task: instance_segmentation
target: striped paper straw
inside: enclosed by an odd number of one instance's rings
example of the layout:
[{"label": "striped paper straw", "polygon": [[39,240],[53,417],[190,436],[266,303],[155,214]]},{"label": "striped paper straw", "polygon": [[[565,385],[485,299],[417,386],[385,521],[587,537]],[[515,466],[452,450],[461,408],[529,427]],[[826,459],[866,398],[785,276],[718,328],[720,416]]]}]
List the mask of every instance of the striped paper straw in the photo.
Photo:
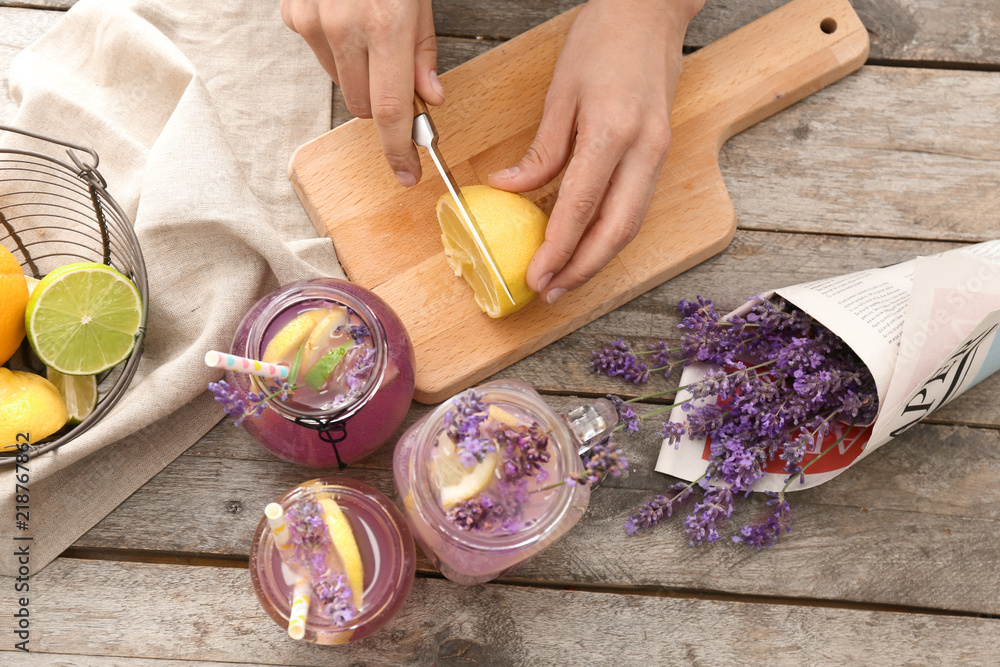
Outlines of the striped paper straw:
[{"label": "striped paper straw", "polygon": [[312,591],[311,584],[307,578],[300,578],[296,584],[294,590],[288,625],[288,635],[293,639],[298,640],[302,639],[305,635],[306,624]]},{"label": "striped paper straw", "polygon": [[265,508],[265,514],[276,545],[281,553],[286,551],[292,547],[289,541],[289,532],[284,519],[284,512],[282,507],[279,503],[271,502]]},{"label": "striped paper straw", "polygon": [[207,366],[268,378],[274,378],[285,381],[289,375],[289,368],[286,366],[263,362],[256,360],[217,351],[210,351],[205,354],[205,362]]}]

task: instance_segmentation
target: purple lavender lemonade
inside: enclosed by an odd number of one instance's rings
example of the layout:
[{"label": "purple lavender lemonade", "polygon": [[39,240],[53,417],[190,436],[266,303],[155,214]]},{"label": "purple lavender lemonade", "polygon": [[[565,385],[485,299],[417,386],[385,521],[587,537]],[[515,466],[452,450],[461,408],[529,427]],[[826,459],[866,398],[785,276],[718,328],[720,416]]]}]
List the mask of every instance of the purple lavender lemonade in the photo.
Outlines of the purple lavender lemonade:
[{"label": "purple lavender lemonade", "polygon": [[[292,366],[296,357],[301,361],[292,391],[268,401],[261,415],[241,422],[249,434],[271,453],[290,462],[319,467],[342,466],[366,456],[388,440],[406,415],[414,391],[414,361],[412,344],[400,320],[379,296],[350,282],[327,278],[288,284],[257,302],[241,321],[232,344],[233,354]],[[226,381],[242,393],[275,393],[275,388],[257,377],[228,372]]]},{"label": "purple lavender lemonade", "polygon": [[532,388],[515,380],[488,383],[445,402],[408,429],[396,445],[393,464],[395,480],[414,538],[426,555],[448,579],[463,584],[480,584],[502,575],[550,545],[578,522],[589,503],[590,491],[586,485],[565,483],[566,478],[584,472],[578,452],[582,441],[564,417],[553,412]]},{"label": "purple lavender lemonade", "polygon": [[283,543],[275,535],[266,516],[259,523],[250,549],[250,570],[253,589],[263,609],[281,627],[288,628],[293,621],[296,587],[306,579],[309,600],[300,637],[306,641],[322,644],[342,644],[363,639],[385,625],[401,608],[410,590],[415,572],[415,546],[401,513],[384,494],[361,482],[345,478],[325,478],[302,483],[280,498]]}]

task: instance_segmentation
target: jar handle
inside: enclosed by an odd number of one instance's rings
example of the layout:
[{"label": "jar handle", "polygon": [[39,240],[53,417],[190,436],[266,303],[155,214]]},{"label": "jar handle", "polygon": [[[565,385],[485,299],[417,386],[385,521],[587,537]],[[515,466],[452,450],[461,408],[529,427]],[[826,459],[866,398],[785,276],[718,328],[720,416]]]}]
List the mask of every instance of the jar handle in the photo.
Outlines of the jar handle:
[{"label": "jar handle", "polygon": [[588,404],[578,406],[569,410],[563,416],[566,420],[572,433],[578,438],[580,445],[577,453],[583,455],[605,438],[610,436],[618,422],[618,413],[613,403],[609,399],[599,398]]}]

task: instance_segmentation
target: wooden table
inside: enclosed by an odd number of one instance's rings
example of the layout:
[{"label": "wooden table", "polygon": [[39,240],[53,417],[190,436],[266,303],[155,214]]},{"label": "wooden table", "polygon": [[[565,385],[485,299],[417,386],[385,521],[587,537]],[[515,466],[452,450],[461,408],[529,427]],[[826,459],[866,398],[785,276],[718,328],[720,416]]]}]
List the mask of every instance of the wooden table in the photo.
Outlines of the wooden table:
[{"label": "wooden table", "polygon": [[[10,633],[0,646],[0,663],[21,665],[410,664],[833,664],[999,664],[1000,652],[1000,376],[992,377],[832,482],[792,496],[795,530],[772,549],[757,552],[729,543],[710,548],[690,548],[675,521],[641,536],[627,537],[621,525],[628,514],[671,481],[652,470],[660,442],[653,431],[623,440],[633,471],[597,490],[583,521],[559,542],[505,579],[477,587],[461,587],[442,578],[421,556],[415,586],[402,612],[382,631],[355,646],[332,648],[293,642],[259,609],[250,587],[247,563],[250,537],[266,503],[317,472],[275,460],[228,422],[220,424],[32,579],[32,654],[14,653]],[[996,0],[854,0],[854,5],[871,33],[871,58],[862,70],[731,139],[722,150],[720,163],[740,221],[736,238],[725,252],[497,374],[533,384],[559,409],[584,396],[629,392],[631,387],[588,373],[589,349],[622,334],[637,345],[670,335],[677,322],[676,301],[705,294],[726,312],[756,291],[887,264],[1000,236],[1000,16]],[[451,67],[575,5],[574,0],[499,1],[441,0],[435,3],[442,69]],[[13,55],[52,25],[73,0],[0,0],[0,77],[4,77]],[[688,47],[695,50],[782,4],[780,0],[710,0],[689,30]],[[392,496],[391,444],[348,471]],[[0,78],[0,120],[12,118],[15,107]],[[732,519],[735,523],[763,507],[759,498]],[[403,429],[429,409],[414,403]],[[335,125],[349,117],[340,101],[332,111]]]}]

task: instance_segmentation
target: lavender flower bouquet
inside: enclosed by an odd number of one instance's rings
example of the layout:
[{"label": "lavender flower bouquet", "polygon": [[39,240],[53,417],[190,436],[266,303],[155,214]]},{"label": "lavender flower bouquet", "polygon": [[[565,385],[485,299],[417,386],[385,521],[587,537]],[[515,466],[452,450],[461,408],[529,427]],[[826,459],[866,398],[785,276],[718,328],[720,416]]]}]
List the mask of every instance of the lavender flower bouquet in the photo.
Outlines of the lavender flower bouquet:
[{"label": "lavender flower bouquet", "polygon": [[[638,352],[620,340],[594,353],[591,369],[643,384],[652,372],[684,368],[673,404],[642,417],[670,411],[669,419],[661,425],[664,441],[655,470],[687,480],[667,488],[626,520],[629,534],[648,530],[685,505],[684,530],[692,544],[715,543],[736,499],[757,490],[770,494],[768,515],[741,529],[732,539],[756,548],[773,545],[780,534],[790,530],[791,509],[785,493],[828,481],[1000,367],[1000,240],[882,268],[799,285],[760,295],[739,310],[720,317],[709,300],[682,301],[679,344],[658,343]],[[658,394],[617,402],[626,429],[638,430],[640,420],[629,404]]]}]

